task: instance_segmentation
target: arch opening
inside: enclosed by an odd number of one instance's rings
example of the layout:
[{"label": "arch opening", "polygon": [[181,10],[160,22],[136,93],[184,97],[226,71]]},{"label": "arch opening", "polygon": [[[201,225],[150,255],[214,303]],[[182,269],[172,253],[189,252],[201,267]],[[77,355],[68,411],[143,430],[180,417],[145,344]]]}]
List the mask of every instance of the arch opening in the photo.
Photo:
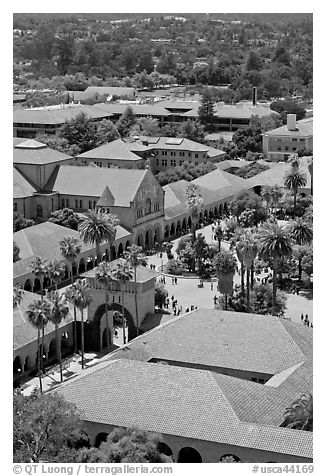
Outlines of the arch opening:
[{"label": "arch opening", "polygon": [[178,463],[202,463],[202,458],[199,452],[195,449],[191,447],[185,447],[180,450],[178,457]]}]

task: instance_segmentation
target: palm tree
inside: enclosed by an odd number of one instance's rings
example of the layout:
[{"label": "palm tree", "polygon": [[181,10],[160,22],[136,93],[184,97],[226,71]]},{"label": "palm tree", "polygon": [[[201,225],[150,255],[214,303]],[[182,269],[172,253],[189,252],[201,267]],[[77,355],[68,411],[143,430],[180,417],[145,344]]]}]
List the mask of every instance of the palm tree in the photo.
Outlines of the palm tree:
[{"label": "palm tree", "polygon": [[63,380],[62,369],[61,346],[59,335],[59,326],[62,320],[66,318],[69,312],[69,308],[67,304],[67,300],[64,294],[59,295],[58,291],[53,291],[47,294],[50,300],[51,308],[50,312],[49,319],[55,326],[55,330],[57,353],[57,357],[59,362],[60,370],[60,377],[61,383]]},{"label": "palm tree", "polygon": [[240,268],[241,280],[241,293],[244,293],[244,279],[245,269],[243,259],[243,251],[242,242],[240,241],[238,241],[236,245],[236,251],[237,257],[240,263],[241,269]]},{"label": "palm tree", "polygon": [[80,253],[81,251],[81,246],[79,242],[76,238],[69,236],[65,236],[63,240],[59,243],[62,256],[67,260],[70,265],[71,275],[71,282],[73,285],[73,265],[76,259]]},{"label": "palm tree", "polygon": [[197,186],[193,184],[189,184],[186,188],[185,191],[187,199],[186,200],[186,206],[190,213],[192,224],[193,241],[195,242],[196,236],[196,226],[199,221],[200,213],[203,208],[203,200],[201,195]]},{"label": "palm tree", "polygon": [[285,229],[280,227],[276,224],[270,223],[263,228],[260,235],[260,244],[259,248],[260,256],[265,260],[271,259],[273,262],[273,305],[275,316],[276,314],[276,302],[277,280],[277,272],[280,260],[284,257],[290,256],[292,252],[292,247],[291,240]]},{"label": "palm tree", "polygon": [[75,294],[76,288],[75,284],[73,284],[68,288],[66,289],[65,294],[67,301],[73,305],[74,314],[73,333],[73,340],[74,354],[77,354],[77,318],[76,313],[75,298]]},{"label": "palm tree", "polygon": [[284,420],[280,426],[283,427],[300,430],[307,431],[313,431],[313,397],[310,393],[302,395],[297,399],[288,407],[284,413]]},{"label": "palm tree", "polygon": [[107,340],[107,344],[109,347],[110,339],[109,337],[110,335],[108,319],[108,295],[109,285],[112,280],[111,274],[111,270],[107,262],[102,262],[97,266],[95,276],[96,280],[102,285],[104,285],[105,291],[105,314],[106,322]]},{"label": "palm tree", "polygon": [[313,157],[311,156],[308,160],[308,170],[310,175],[311,181],[311,195],[313,195]]},{"label": "palm tree", "polygon": [[88,307],[92,300],[92,296],[90,290],[90,288],[88,284],[81,280],[77,280],[75,284],[75,288],[73,294],[72,292],[71,298],[74,304],[79,310],[81,314],[81,340],[82,362],[82,369],[84,369],[84,310]]},{"label": "palm tree", "polygon": [[137,267],[141,265],[146,265],[147,260],[142,252],[142,248],[134,244],[127,248],[129,249],[125,256],[127,262],[133,270],[134,284],[135,311],[136,315],[136,321],[137,331],[136,329],[137,337],[139,334],[139,318],[138,313],[137,290]]},{"label": "palm tree", "polygon": [[14,308],[18,306],[20,306],[19,305],[23,298],[24,292],[21,287],[20,285],[15,285],[13,288],[13,306]]},{"label": "palm tree", "polygon": [[221,242],[223,238],[223,231],[221,226],[219,225],[218,225],[215,232],[215,235],[218,240],[218,250],[220,253],[221,249]]},{"label": "palm tree", "polygon": [[125,286],[127,282],[131,281],[133,274],[130,265],[127,261],[122,261],[124,262],[119,261],[113,269],[112,272],[112,277],[117,280],[121,283],[121,299],[122,311],[123,339],[123,343],[126,344],[126,336],[125,321],[125,317],[124,298]]},{"label": "palm tree", "polygon": [[116,217],[108,213],[101,211],[88,210],[81,219],[78,228],[81,237],[86,244],[95,244],[97,259],[97,265],[101,262],[102,258],[100,251],[100,244],[108,242],[111,244],[114,240],[116,231],[115,227],[119,222]]},{"label": "palm tree", "polygon": [[221,252],[217,253],[213,260],[213,265],[215,266],[218,278],[218,286],[221,293],[225,295],[225,310],[227,310],[227,295],[231,295],[233,291],[233,277],[237,268],[237,262],[232,252],[225,250],[221,250]]},{"label": "palm tree", "polygon": [[40,282],[41,294],[41,299],[43,299],[43,291],[44,279],[46,275],[47,269],[47,261],[44,259],[40,257],[37,256],[32,260],[31,265],[32,273],[34,274],[36,278],[38,278]]},{"label": "palm tree", "polygon": [[250,312],[250,275],[254,261],[258,253],[258,246],[253,233],[248,232],[243,235],[241,242],[240,240],[239,247],[241,248],[241,252],[243,259],[243,263],[246,268],[246,290],[247,308],[247,312]]},{"label": "palm tree", "polygon": [[296,207],[297,195],[299,188],[304,188],[307,183],[307,178],[306,176],[300,169],[292,168],[285,174],[284,179],[284,183],[285,187],[291,190],[292,190],[294,198],[293,207],[294,205],[294,215],[296,215]]},{"label": "palm tree", "polygon": [[[43,340],[44,332],[44,328],[48,322],[51,310],[50,304],[42,299],[39,299],[30,304],[26,312],[29,321],[33,327],[37,328],[38,333],[37,337],[38,359],[38,363],[37,361],[38,369],[39,383],[41,394],[42,392],[42,386],[41,363],[41,357],[43,361],[44,344]],[[40,334],[42,331],[42,342],[40,347]]]},{"label": "palm tree", "polygon": [[58,283],[61,281],[65,273],[65,270],[64,265],[57,260],[53,260],[48,263],[46,270],[46,275],[49,279],[52,285],[54,282],[55,290],[57,290]]},{"label": "palm tree", "polygon": [[[81,246],[77,238],[69,236],[64,237],[62,241],[59,243],[62,256],[67,260],[70,266],[71,276],[71,282],[73,285],[73,265],[76,259],[81,251]],[[74,329],[73,333],[74,349],[74,353],[77,354],[77,330],[76,311],[76,307],[74,304]]]},{"label": "palm tree", "polygon": [[292,220],[288,225],[288,231],[290,236],[296,245],[302,245],[311,244],[313,239],[313,230],[311,224],[301,218],[297,218],[296,220]]}]

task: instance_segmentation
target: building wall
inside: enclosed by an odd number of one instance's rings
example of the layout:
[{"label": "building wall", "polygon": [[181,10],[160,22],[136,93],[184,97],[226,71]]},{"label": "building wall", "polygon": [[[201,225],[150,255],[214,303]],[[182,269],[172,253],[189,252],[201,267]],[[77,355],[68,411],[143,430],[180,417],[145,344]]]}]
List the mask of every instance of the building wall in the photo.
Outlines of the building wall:
[{"label": "building wall", "polygon": [[128,169],[141,169],[145,168],[146,163],[146,159],[132,160],[121,160],[117,158],[95,158],[91,159],[83,157],[77,157],[75,163],[86,166],[90,165],[92,163],[100,167],[112,167]]},{"label": "building wall", "polygon": [[278,136],[270,136],[266,133],[263,137],[263,152],[268,160],[279,161],[286,161],[290,154],[296,153],[300,152],[304,150],[309,151],[313,151],[313,137],[304,137]]},{"label": "building wall", "polygon": [[62,165],[67,165],[75,162],[73,159],[68,158],[65,160],[61,160],[57,162],[52,163],[43,165],[33,164],[15,164],[15,168],[20,171],[38,188],[42,189],[46,184],[57,166]]},{"label": "building wall", "polygon": [[[177,461],[178,455],[181,449],[187,447],[193,448],[199,452],[202,458],[203,463],[215,463],[219,461],[221,457],[228,454],[232,454],[238,457],[242,462],[251,463],[266,463],[270,462],[283,463],[305,463],[312,462],[312,459],[296,456],[278,453],[256,449],[224,444],[179,436],[175,435],[163,434],[163,440],[172,450],[175,462]],[[90,438],[91,444],[95,444],[96,436],[100,433],[110,433],[114,430],[114,426],[90,421],[85,421],[86,430]]]},{"label": "building wall", "polygon": [[29,196],[31,197],[19,198],[13,199],[13,212],[18,214],[22,217],[30,219],[34,218],[36,214],[35,199],[33,196]]},{"label": "building wall", "polygon": [[154,151],[156,156],[151,158],[151,168],[156,174],[156,172],[169,170],[174,167],[182,165],[182,163],[186,162],[190,162],[196,165],[201,163],[205,163],[209,160],[207,152],[200,152],[181,150],[179,148],[174,150],[156,149]]}]

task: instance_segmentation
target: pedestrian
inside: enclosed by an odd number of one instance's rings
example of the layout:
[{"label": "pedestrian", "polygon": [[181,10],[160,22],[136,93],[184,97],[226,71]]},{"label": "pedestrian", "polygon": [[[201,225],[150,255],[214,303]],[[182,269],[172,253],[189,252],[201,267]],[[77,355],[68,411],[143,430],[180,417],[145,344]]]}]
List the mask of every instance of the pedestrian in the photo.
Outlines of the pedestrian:
[{"label": "pedestrian", "polygon": [[163,279],[163,283],[166,284],[166,280],[164,275]]},{"label": "pedestrian", "polygon": [[169,307],[169,299],[168,297],[166,301],[167,303],[167,307]]},{"label": "pedestrian", "polygon": [[174,285],[174,277],[170,278],[172,279],[172,285]]},{"label": "pedestrian", "polygon": [[173,303],[174,299],[174,295],[171,296],[171,300]]},{"label": "pedestrian", "polygon": [[181,310],[179,307],[178,310],[177,315],[179,316],[181,314]]},{"label": "pedestrian", "polygon": [[197,310],[197,306],[195,306],[195,310]]},{"label": "pedestrian", "polygon": [[213,292],[213,283],[212,281],[210,287]]},{"label": "pedestrian", "polygon": [[301,321],[305,320],[304,319],[304,316],[302,312],[301,314]]},{"label": "pedestrian", "polygon": [[187,307],[185,312],[188,313],[189,311],[189,307]]},{"label": "pedestrian", "polygon": [[309,318],[307,313],[305,316],[305,321],[308,321]]},{"label": "pedestrian", "polygon": [[177,277],[175,277],[175,283],[177,286]]},{"label": "pedestrian", "polygon": [[312,329],[313,327],[313,323],[311,321],[310,326]]},{"label": "pedestrian", "polygon": [[174,308],[173,315],[176,316],[177,311],[175,307]]},{"label": "pedestrian", "polygon": [[191,311],[195,310],[194,309],[194,306],[192,304],[191,306]]}]

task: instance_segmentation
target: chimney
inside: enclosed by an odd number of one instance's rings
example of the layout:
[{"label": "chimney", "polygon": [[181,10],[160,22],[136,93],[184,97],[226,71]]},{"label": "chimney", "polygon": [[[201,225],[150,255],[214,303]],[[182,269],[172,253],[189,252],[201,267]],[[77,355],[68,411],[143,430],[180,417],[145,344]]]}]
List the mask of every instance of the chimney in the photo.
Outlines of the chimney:
[{"label": "chimney", "polygon": [[290,131],[295,131],[296,129],[296,114],[287,114],[287,129]]},{"label": "chimney", "polygon": [[255,106],[257,102],[257,87],[253,87],[253,93],[252,100],[253,106]]}]

